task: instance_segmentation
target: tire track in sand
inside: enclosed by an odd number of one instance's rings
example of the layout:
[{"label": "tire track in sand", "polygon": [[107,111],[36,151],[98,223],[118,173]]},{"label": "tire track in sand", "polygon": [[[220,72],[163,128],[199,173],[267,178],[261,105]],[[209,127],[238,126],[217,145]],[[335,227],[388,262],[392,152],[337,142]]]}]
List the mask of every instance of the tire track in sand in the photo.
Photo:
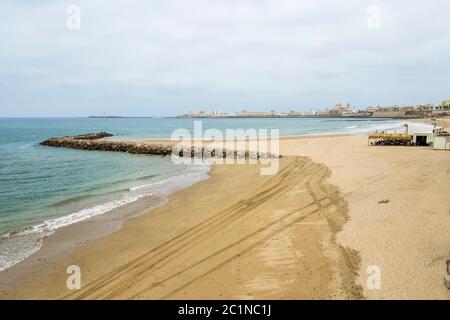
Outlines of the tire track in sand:
[{"label": "tire track in sand", "polygon": [[[142,267],[142,265],[149,261],[148,257],[161,251],[165,252],[169,249],[191,237],[197,234],[205,234],[204,230],[215,224],[219,224],[223,226],[224,219],[235,217],[248,211],[256,206],[251,202],[255,202],[255,197],[238,202],[222,212],[198,224],[179,235],[154,248],[137,258],[94,281],[84,286],[82,291],[84,291],[81,295],[77,295],[78,292],[69,295],[64,298],[70,298],[76,295],[80,298],[83,298],[101,289],[110,282],[115,280],[126,274],[131,273],[134,269]],[[271,192],[269,187],[256,194],[258,195],[260,200],[263,199],[267,200],[267,195]],[[284,178],[287,178],[289,173],[289,166],[281,170],[279,174]],[[272,186],[273,177],[268,180],[268,186]],[[168,256],[179,251],[179,249],[169,255]],[[151,265],[145,268],[154,267]],[[310,164],[309,170],[312,166]],[[304,162],[300,165],[303,166]]]},{"label": "tire track in sand", "polygon": [[[329,174],[328,170],[325,166],[314,163],[306,158],[294,158],[274,176],[270,178],[261,190],[247,199],[237,202],[218,214],[196,225],[177,236],[154,248],[137,258],[88,284],[80,291],[64,297],[72,299],[89,299],[140,298],[144,297],[161,298],[168,298],[223,266],[237,259],[294,224],[322,211],[331,206],[336,206],[339,199],[338,193],[331,189],[324,186],[324,181]],[[253,232],[238,237],[234,234],[230,234],[230,241],[209,252],[205,252],[202,258],[187,265],[180,265],[179,255],[196,249],[206,242],[215,240],[215,236],[225,229],[233,230],[234,225],[245,222],[257,214],[256,209],[268,202],[284,196],[290,191],[305,187],[310,200],[289,210],[283,216],[256,224]]]}]

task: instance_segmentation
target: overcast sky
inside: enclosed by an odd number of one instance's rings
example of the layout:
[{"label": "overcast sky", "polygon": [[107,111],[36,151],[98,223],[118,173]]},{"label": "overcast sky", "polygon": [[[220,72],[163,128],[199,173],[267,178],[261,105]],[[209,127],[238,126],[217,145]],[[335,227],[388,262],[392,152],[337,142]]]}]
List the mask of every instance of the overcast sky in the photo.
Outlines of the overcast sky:
[{"label": "overcast sky", "polygon": [[[110,115],[137,116],[169,116],[198,109],[231,111],[248,110],[314,110],[348,102],[357,107],[380,104],[436,103],[450,97],[450,2],[446,0],[408,1],[322,0],[263,0],[243,1],[231,0],[71,1],[51,0],[32,1],[2,0],[0,12],[0,116],[82,116],[106,113]],[[67,22],[73,27],[74,14],[66,14],[69,5],[77,5],[81,10],[81,29],[69,30]]]}]

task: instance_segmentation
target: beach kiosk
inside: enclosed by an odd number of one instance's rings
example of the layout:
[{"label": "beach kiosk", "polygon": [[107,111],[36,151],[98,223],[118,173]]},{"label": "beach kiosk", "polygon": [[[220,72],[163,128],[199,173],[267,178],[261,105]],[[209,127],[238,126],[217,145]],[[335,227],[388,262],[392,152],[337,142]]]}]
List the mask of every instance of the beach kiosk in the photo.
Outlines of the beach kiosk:
[{"label": "beach kiosk", "polygon": [[441,128],[436,128],[433,133],[434,134],[433,143],[433,149],[436,150],[450,150],[450,133],[445,131]]},{"label": "beach kiosk", "polygon": [[417,132],[413,134],[413,145],[418,146],[427,146],[432,145],[434,136],[432,132]]}]

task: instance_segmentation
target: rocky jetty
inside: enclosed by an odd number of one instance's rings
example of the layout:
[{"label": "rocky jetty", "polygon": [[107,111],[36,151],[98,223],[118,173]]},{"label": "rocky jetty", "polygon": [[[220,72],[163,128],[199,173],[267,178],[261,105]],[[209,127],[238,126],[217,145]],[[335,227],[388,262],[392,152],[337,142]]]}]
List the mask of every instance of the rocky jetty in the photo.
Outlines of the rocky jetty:
[{"label": "rocky jetty", "polygon": [[110,133],[104,132],[100,132],[98,133],[90,133],[81,135],[73,136],[72,138],[76,140],[95,140],[107,137],[111,137],[115,135]]},{"label": "rocky jetty", "polygon": [[171,143],[164,144],[147,142],[125,141],[101,140],[102,138],[114,136],[112,134],[104,132],[92,133],[82,135],[51,138],[40,143],[41,145],[55,147],[59,147],[86,150],[108,151],[117,152],[125,152],[133,154],[142,154],[166,156],[174,154],[180,157],[219,158],[254,159],[280,158],[280,156],[275,154],[246,151],[240,151],[209,147],[197,147],[193,146],[181,147]]}]

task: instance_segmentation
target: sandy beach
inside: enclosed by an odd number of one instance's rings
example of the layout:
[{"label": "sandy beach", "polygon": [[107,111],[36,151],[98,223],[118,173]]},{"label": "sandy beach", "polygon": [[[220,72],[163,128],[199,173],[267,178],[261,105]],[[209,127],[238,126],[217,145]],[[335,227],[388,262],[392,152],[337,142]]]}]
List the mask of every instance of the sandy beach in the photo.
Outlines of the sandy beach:
[{"label": "sandy beach", "polygon": [[374,300],[450,300],[450,73],[450,1],[438,0],[404,3],[400,1],[226,1],[187,1],[173,0],[133,1],[131,6],[118,1],[4,1],[0,20],[1,54],[0,87],[0,306],[6,300],[101,300],[137,300],[154,314],[192,318],[276,316],[305,313],[303,300],[313,300],[313,314],[319,314],[316,300],[352,304],[348,314],[357,312],[353,304]]},{"label": "sandy beach", "polygon": [[[89,222],[70,226],[49,237],[39,252],[23,262],[0,274],[0,298],[7,299],[261,299],[450,299],[450,294],[443,284],[446,257],[450,250],[450,152],[416,147],[368,147],[366,135],[286,138],[281,140],[280,152],[283,156],[278,173],[273,176],[261,176],[259,165],[217,165],[212,168],[209,178],[171,196],[166,204],[126,221],[104,227],[95,240],[81,241],[49,256],[53,246],[67,238],[85,234]],[[66,289],[66,270],[69,265],[78,265],[82,273],[82,289],[73,291]],[[367,285],[368,266],[377,266],[381,272],[381,285],[379,289],[369,289]]]}]

